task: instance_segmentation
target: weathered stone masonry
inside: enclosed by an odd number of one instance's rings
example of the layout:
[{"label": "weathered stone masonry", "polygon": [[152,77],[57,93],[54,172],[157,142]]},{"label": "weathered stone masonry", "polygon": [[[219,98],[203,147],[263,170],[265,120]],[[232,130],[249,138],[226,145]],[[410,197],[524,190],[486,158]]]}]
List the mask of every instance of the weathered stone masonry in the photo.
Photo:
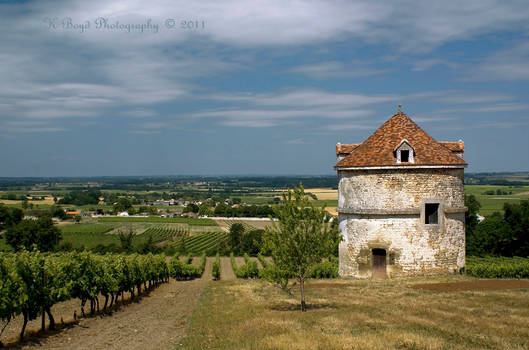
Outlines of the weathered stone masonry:
[{"label": "weathered stone masonry", "polygon": [[[343,238],[339,248],[340,259],[339,272],[342,277],[369,278],[375,273],[390,277],[421,274],[455,273],[465,266],[464,192],[463,181],[465,163],[462,159],[462,146],[453,151],[432,139],[405,115],[401,113],[394,116],[380,128],[384,132],[374,135],[357,146],[345,158],[339,151],[342,145],[337,145],[339,190],[338,203],[339,223]],[[413,154],[413,158],[403,154],[403,159],[410,161],[397,164],[397,154],[392,154],[393,160],[386,155],[378,156],[379,152],[393,153],[405,137],[407,147]],[[427,149],[432,142],[436,143],[435,147]],[[381,142],[385,146],[373,147]],[[406,129],[402,135],[401,126]]]}]

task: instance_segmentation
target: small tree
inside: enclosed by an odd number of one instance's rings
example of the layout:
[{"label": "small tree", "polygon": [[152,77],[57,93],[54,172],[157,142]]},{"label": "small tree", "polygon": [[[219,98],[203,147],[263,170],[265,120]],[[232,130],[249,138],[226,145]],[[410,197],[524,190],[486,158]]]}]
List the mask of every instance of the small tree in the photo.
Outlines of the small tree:
[{"label": "small tree", "polygon": [[133,230],[131,229],[133,228],[129,228],[127,233],[120,231],[119,232],[119,237],[122,249],[124,251],[129,253],[133,251],[133,240],[135,235]]},{"label": "small tree", "polygon": [[265,247],[271,254],[274,264],[272,268],[274,273],[265,273],[265,278],[272,282],[279,283],[284,289],[288,289],[289,282],[288,277],[295,277],[300,286],[301,311],[306,311],[304,283],[310,271],[310,267],[317,263],[334,252],[336,243],[340,240],[339,231],[335,221],[330,219],[333,217],[326,212],[325,207],[319,208],[315,207],[305,194],[302,185],[283,194],[281,203],[273,208],[274,213],[278,220],[272,222],[272,228],[268,227],[265,233],[264,240]]},{"label": "small tree", "polygon": [[230,227],[229,235],[230,239],[230,245],[232,250],[236,253],[240,250],[241,243],[245,230],[244,226],[240,223],[233,223]]},{"label": "small tree", "polygon": [[53,221],[48,217],[42,217],[37,220],[23,220],[16,225],[9,227],[5,235],[7,243],[17,250],[23,247],[28,250],[32,248],[35,243],[39,251],[51,251],[58,244],[62,237],[59,229],[53,225]]}]

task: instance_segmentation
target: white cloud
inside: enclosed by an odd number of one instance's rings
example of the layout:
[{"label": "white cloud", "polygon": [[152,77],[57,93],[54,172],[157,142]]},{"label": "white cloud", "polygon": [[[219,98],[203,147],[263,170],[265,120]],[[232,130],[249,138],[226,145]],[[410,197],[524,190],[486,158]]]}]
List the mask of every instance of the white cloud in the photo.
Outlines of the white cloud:
[{"label": "white cloud", "polygon": [[343,62],[333,61],[325,62],[303,65],[294,67],[289,70],[290,73],[301,74],[306,75],[314,79],[346,78],[353,78],[370,76],[380,74],[387,72],[386,70],[376,69],[370,67],[362,62],[356,61],[345,64]]},{"label": "white cloud", "polygon": [[486,81],[529,81],[529,43],[525,41],[512,47],[507,48],[495,53],[490,56],[485,58],[481,63],[476,66],[471,68],[467,75],[463,77],[463,80]]},{"label": "white cloud", "polygon": [[282,142],[283,144],[298,145],[311,144],[312,142],[305,141],[303,138],[298,138],[294,139],[286,140]]},{"label": "white cloud", "polygon": [[352,122],[348,123],[346,123],[332,124],[328,125],[326,128],[331,131],[335,131],[356,130],[375,130],[377,127],[376,123],[370,124],[364,124]]},{"label": "white cloud", "polygon": [[156,111],[147,109],[136,109],[132,110],[126,110],[119,113],[122,115],[128,117],[144,118],[157,116],[158,114]]},{"label": "white cloud", "polygon": [[296,90],[281,91],[273,93],[245,94],[240,93],[211,95],[206,98],[231,105],[227,107],[210,110],[204,110],[187,115],[193,118],[216,118],[220,120],[220,124],[228,126],[251,127],[270,127],[298,120],[305,120],[309,118],[330,119],[362,118],[369,117],[372,113],[372,109],[368,107],[378,103],[396,100],[397,96],[374,96],[351,93],[338,93],[315,89],[294,89]]},{"label": "white cloud", "polygon": [[[218,1],[109,1],[80,1],[34,2],[0,5],[0,19],[3,23],[2,52],[0,56],[0,75],[7,84],[0,85],[0,120],[42,119],[48,122],[41,127],[58,128],[56,119],[73,118],[151,117],[157,114],[156,105],[199,99],[196,92],[203,88],[197,85],[198,78],[207,78],[251,68],[258,54],[258,50],[272,48],[277,56],[286,50],[324,43],[346,42],[354,46],[370,43],[382,44],[398,52],[426,52],[447,42],[466,39],[519,26],[529,17],[529,7],[522,1],[504,2],[488,0],[468,1],[461,3],[431,2],[396,2],[300,0],[287,2],[278,0],[243,3],[234,0]],[[375,104],[397,101],[398,97],[329,92],[321,90],[297,89],[293,90],[249,95],[229,94],[205,97],[228,106],[216,110],[204,109],[190,115],[196,117],[218,117],[223,125],[259,127],[277,125],[279,121],[303,118],[358,118],[370,116]],[[512,50],[492,56],[476,69],[476,73],[509,80],[521,80],[529,77],[527,61],[528,44],[522,44]],[[324,61],[291,68],[290,72],[304,74],[317,79],[366,76],[381,73],[385,71],[357,62]],[[94,19],[105,16],[111,23],[134,24],[150,23],[159,25],[156,33],[152,30],[127,32],[122,30],[96,29]],[[50,28],[44,18],[72,19],[72,23],[91,23],[83,32],[62,27]],[[424,69],[448,62],[436,58],[416,61],[415,69]],[[180,29],[180,20],[204,20],[204,28]],[[175,28],[166,28],[165,20],[175,18]]]},{"label": "white cloud", "polygon": [[429,59],[423,59],[417,60],[413,62],[412,71],[423,71],[431,69],[434,67],[439,66],[446,66],[450,68],[456,68],[460,67],[460,64],[456,64],[456,63],[441,59],[436,58],[433,58]]}]

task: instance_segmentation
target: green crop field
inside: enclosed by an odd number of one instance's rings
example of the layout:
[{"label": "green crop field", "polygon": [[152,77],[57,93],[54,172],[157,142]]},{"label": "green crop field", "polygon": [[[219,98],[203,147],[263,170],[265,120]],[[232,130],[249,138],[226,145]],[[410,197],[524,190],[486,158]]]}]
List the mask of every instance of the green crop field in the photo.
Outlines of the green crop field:
[{"label": "green crop field", "polygon": [[141,235],[152,237],[153,242],[175,241],[184,237],[188,234],[188,231],[184,228],[172,226],[159,225],[155,226],[152,226],[145,230]]},{"label": "green crop field", "polygon": [[[529,186],[495,186],[473,185],[465,185],[465,195],[474,195],[481,205],[481,209],[479,210],[479,214],[485,216],[491,215],[493,212],[497,211],[502,213],[504,203],[518,203],[522,200],[529,200]],[[497,190],[503,191],[511,194],[489,195],[483,193],[490,191],[497,192]]]},{"label": "green crop field", "polygon": [[61,243],[67,243],[71,244],[73,248],[78,249],[86,248],[87,249],[92,249],[99,245],[107,246],[112,245],[120,246],[120,240],[118,235],[107,234],[99,231],[89,232],[74,232],[62,232],[62,239]]},{"label": "green crop field", "polygon": [[74,234],[97,233],[106,233],[114,229],[115,225],[108,223],[88,223],[84,224],[77,224],[65,225],[60,227],[62,234]]},{"label": "green crop field", "polygon": [[184,250],[191,254],[198,255],[209,250],[220,246],[226,243],[228,239],[227,233],[211,232],[206,232],[198,235],[185,238],[185,240],[177,243],[176,248],[180,250]]},{"label": "green crop field", "polygon": [[120,246],[119,232],[126,233],[130,231],[135,233],[133,241],[135,245],[142,244],[151,238],[153,243],[160,243],[166,241],[176,241],[188,234],[187,225],[164,224],[136,223],[126,224],[120,223],[105,223],[73,224],[60,227],[63,238],[63,241],[72,244],[73,248],[81,248],[92,249],[98,245],[104,245],[106,246],[114,244]]}]

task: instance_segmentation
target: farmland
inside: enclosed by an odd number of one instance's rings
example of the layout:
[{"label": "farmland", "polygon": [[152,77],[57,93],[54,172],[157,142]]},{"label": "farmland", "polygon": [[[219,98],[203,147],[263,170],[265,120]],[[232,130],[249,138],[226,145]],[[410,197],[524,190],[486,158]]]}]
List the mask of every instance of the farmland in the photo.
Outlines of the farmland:
[{"label": "farmland", "polygon": [[60,227],[64,243],[71,244],[72,249],[87,249],[91,250],[100,247],[114,247],[116,250],[120,245],[119,233],[125,233],[132,232],[134,235],[133,242],[136,247],[150,240],[154,244],[160,248],[171,248],[170,252],[183,251],[199,254],[213,248],[223,244],[226,240],[226,234],[217,226],[190,226],[185,224],[142,222],[105,221],[89,223],[64,225]]},{"label": "farmland", "polygon": [[203,348],[226,349],[521,349],[529,347],[529,311],[527,307],[528,289],[477,292],[473,291],[445,292],[435,292],[413,288],[417,284],[440,282],[462,282],[472,280],[466,277],[417,278],[376,281],[314,280],[307,284],[308,313],[299,312],[299,300],[296,296],[290,297],[276,288],[259,280],[222,281],[208,284],[191,317],[187,337],[177,349],[199,349]]},{"label": "farmland", "polygon": [[[506,203],[512,203],[510,204],[518,203],[522,200],[526,200],[529,199],[529,186],[501,186],[479,185],[465,185],[465,195],[474,195],[481,205],[480,214],[484,216],[491,215],[494,211],[503,212],[503,204]],[[487,193],[495,193],[493,194],[485,194]]]},{"label": "farmland", "polygon": [[[71,301],[60,302],[52,309],[57,319],[61,318],[60,331],[49,334],[44,338],[32,336],[44,349],[80,347],[82,343],[99,344],[110,342],[115,349],[129,348],[138,349],[145,345],[144,341],[179,349],[213,348],[218,349],[341,349],[345,348],[376,349],[391,348],[466,349],[484,348],[495,349],[527,347],[529,310],[526,306],[529,289],[529,280],[497,280],[494,288],[478,290],[467,287],[491,282],[463,276],[421,277],[375,280],[312,279],[306,285],[308,312],[300,313],[297,289],[291,296],[261,279],[245,279],[252,269],[263,267],[255,258],[223,257],[218,260],[222,268],[220,281],[212,281],[212,267],[215,257],[175,258],[167,260],[170,274],[176,279],[149,292],[132,304],[125,299],[115,308],[116,313],[80,319],[81,328],[71,319],[72,311],[80,305]],[[152,226],[149,231],[160,238],[167,238],[179,232],[168,228]],[[4,338],[12,342],[21,323],[18,318],[7,329]],[[528,259],[504,259],[498,261],[507,266],[527,266]],[[206,234],[197,236],[196,243],[203,244],[211,239]],[[33,335],[40,322],[34,321],[29,324],[29,333]],[[149,336],[153,333],[165,335],[163,339]],[[484,260],[475,259],[470,264],[480,265]],[[453,285],[467,286],[462,289],[452,289]],[[201,278],[196,281],[185,281],[193,278]],[[61,255],[48,257],[63,259]],[[442,286],[451,286],[445,292]]]},{"label": "farmland", "polygon": [[128,223],[135,222],[163,223],[177,223],[186,224],[192,226],[217,226],[216,221],[209,219],[187,218],[174,218],[152,217],[102,217],[98,219],[101,222],[124,222]]}]

